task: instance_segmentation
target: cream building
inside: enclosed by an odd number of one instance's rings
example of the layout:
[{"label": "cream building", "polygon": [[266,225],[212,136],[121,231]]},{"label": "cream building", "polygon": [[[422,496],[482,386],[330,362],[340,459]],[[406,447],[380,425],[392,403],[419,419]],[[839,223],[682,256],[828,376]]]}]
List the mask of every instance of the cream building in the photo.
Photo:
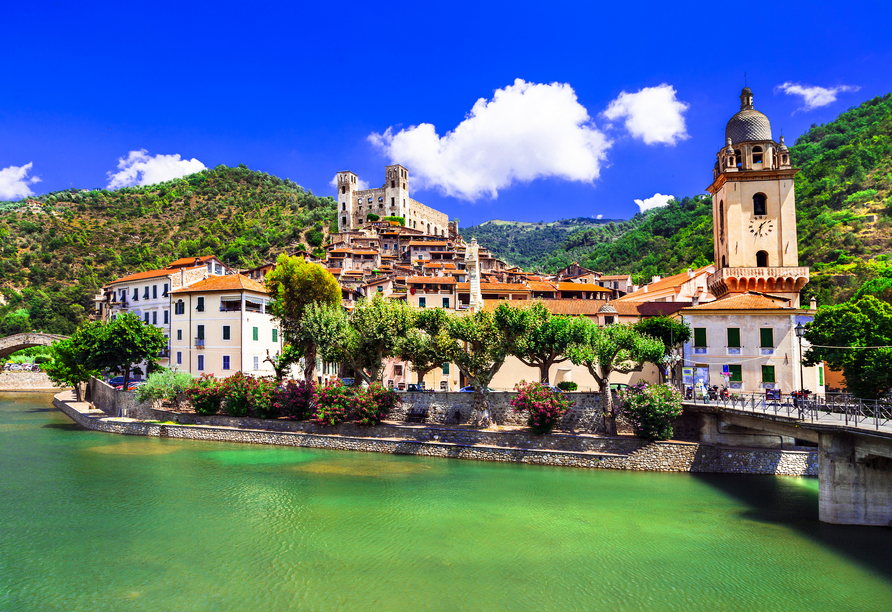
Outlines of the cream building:
[{"label": "cream building", "polygon": [[213,276],[188,286],[171,291],[172,310],[171,327],[171,365],[195,375],[212,374],[218,377],[227,377],[239,371],[254,376],[273,376],[274,372],[271,363],[264,361],[268,354],[273,357],[282,349],[283,341],[276,322],[268,312],[269,295],[262,285],[244,275]]}]

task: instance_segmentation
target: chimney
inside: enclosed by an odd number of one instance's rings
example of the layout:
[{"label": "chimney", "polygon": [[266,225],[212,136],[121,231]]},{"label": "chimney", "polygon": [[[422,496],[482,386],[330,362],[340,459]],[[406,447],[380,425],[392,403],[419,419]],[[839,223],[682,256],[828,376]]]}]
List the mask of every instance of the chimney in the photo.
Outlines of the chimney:
[{"label": "chimney", "polygon": [[654,283],[658,282],[661,280],[661,276],[652,276],[652,281],[650,282]]},{"label": "chimney", "polygon": [[690,268],[687,269],[688,277],[691,278],[694,276],[694,273],[692,269]]},{"label": "chimney", "polygon": [[692,301],[692,307],[695,307],[699,305],[699,294],[694,294],[691,299]]},{"label": "chimney", "polygon": [[810,300],[810,304],[809,305],[810,309],[815,310],[817,309],[817,304],[816,297],[812,296]]}]

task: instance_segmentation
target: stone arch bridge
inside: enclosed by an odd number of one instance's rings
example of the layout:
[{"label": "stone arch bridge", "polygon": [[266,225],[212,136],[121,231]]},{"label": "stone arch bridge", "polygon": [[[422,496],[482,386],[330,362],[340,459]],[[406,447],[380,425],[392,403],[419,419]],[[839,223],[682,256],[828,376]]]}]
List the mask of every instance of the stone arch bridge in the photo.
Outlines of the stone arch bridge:
[{"label": "stone arch bridge", "polygon": [[36,333],[27,333],[17,334],[0,339],[0,359],[20,350],[36,346],[48,346],[59,340],[67,338],[66,336],[52,334]]}]

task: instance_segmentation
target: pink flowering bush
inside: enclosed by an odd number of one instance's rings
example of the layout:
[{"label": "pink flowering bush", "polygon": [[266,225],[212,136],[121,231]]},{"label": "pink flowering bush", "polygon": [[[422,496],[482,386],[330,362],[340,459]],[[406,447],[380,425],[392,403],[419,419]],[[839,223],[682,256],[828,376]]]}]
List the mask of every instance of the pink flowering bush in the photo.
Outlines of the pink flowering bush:
[{"label": "pink flowering bush", "polygon": [[316,388],[313,399],[315,409],[312,419],[319,424],[328,425],[338,425],[348,420],[356,393],[353,389],[333,381]]},{"label": "pink flowering bush", "polygon": [[220,410],[222,398],[222,393],[221,382],[212,375],[207,374],[203,374],[199,379],[193,379],[184,392],[196,413],[203,415],[208,415],[215,414]]},{"label": "pink flowering bush", "polygon": [[356,392],[354,397],[353,410],[354,417],[358,424],[364,426],[372,426],[380,424],[392,409],[402,402],[394,389],[386,389],[381,384],[376,382],[367,389]]},{"label": "pink flowering bush", "polygon": [[243,417],[248,415],[250,408],[250,403],[249,396],[252,392],[254,388],[256,380],[240,371],[232,375],[222,381],[222,390],[225,401],[224,408],[227,414],[234,417]]},{"label": "pink flowering bush", "polygon": [[566,412],[576,405],[562,394],[555,392],[538,382],[529,382],[522,381],[515,386],[516,395],[509,402],[515,412],[528,412],[528,418],[527,423],[534,433],[539,435],[551,432]]},{"label": "pink flowering bush", "polygon": [[277,390],[277,384],[274,379],[263,378],[259,379],[254,379],[247,389],[247,400],[249,407],[249,412],[251,416],[262,419],[273,418],[277,418],[281,414],[277,408],[274,401]]},{"label": "pink flowering bush", "polygon": [[312,403],[316,385],[313,381],[299,380],[289,380],[278,388],[273,399],[275,409],[280,414],[297,420],[306,420],[312,417],[313,413]]},{"label": "pink flowering bush", "polygon": [[679,390],[668,384],[649,385],[645,383],[641,383],[618,393],[622,402],[621,413],[628,419],[634,430],[636,436],[650,440],[669,440],[673,434],[672,421],[682,414],[682,397]]}]

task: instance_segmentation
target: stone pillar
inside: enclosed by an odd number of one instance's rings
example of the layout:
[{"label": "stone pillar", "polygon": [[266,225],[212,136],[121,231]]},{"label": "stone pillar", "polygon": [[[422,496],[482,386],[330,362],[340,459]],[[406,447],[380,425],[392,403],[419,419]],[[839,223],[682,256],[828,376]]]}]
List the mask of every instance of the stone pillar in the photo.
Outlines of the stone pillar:
[{"label": "stone pillar", "polygon": [[[872,443],[866,441],[862,443],[857,437],[848,434],[821,433],[819,445],[819,519],[824,523],[881,526],[892,526],[892,459],[874,453],[870,447]],[[889,449],[880,449],[885,455]]]}]

